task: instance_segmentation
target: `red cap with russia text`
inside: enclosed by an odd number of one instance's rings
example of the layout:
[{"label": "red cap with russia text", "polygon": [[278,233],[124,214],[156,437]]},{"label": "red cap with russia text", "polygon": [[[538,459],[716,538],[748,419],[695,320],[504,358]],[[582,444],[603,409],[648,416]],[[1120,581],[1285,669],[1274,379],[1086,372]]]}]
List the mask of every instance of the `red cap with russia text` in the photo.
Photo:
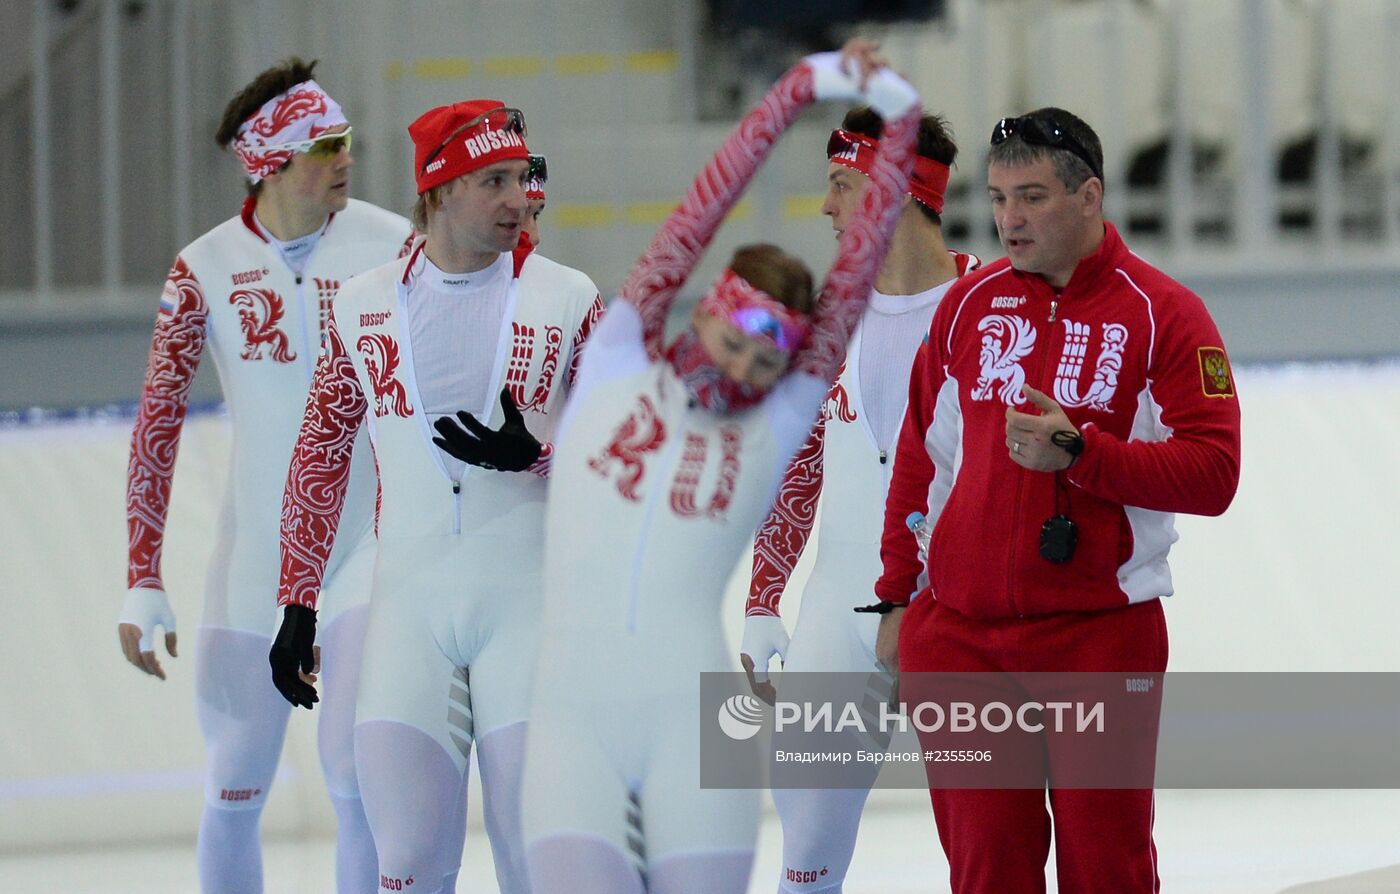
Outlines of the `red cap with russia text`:
[{"label": "red cap with russia text", "polygon": [[529,154],[522,134],[500,126],[490,118],[483,119],[468,127],[464,126],[494,110],[507,108],[501,101],[478,99],[434,108],[423,114],[407,128],[414,145],[415,175],[418,195],[475,170],[506,160],[528,160]]}]

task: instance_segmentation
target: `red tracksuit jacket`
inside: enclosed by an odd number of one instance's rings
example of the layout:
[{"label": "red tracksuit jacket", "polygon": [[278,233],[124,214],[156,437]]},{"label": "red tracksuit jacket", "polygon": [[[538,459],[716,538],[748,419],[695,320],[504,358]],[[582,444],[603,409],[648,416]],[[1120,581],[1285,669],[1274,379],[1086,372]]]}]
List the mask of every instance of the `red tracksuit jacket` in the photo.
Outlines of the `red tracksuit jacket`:
[{"label": "red tracksuit jacket", "polygon": [[[1042,277],[1013,270],[1005,258],[959,280],[940,304],[911,373],[911,394],[886,507],[878,597],[899,604],[930,590],[937,601],[969,617],[998,618],[1116,607],[1172,594],[1167,552],[1175,539],[1173,512],[1218,515],[1227,508],[1237,488],[1240,456],[1240,413],[1230,366],[1219,333],[1199,297],[1129,251],[1112,225],[1098,251],[1080,262],[1067,286],[1057,294]],[[1006,407],[1035,412],[1019,391],[1027,383],[1056,399],[1085,438],[1085,451],[1065,474],[1058,498],[1055,474],[1025,470],[1010,460],[1005,443]],[[1054,565],[1039,554],[1040,526],[1066,508],[1079,530],[1078,547],[1070,562]],[[936,521],[925,568],[904,519],[914,510]]]}]

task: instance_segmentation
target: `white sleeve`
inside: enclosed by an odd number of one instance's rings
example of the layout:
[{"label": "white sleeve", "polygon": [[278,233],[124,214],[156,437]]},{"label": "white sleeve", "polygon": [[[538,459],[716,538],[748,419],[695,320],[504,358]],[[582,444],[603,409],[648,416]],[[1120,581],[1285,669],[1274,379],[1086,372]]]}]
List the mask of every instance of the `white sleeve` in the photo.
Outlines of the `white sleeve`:
[{"label": "white sleeve", "polygon": [[636,373],[648,367],[651,363],[644,346],[641,317],[633,306],[625,301],[615,300],[610,303],[590,336],[580,364],[578,376],[571,390],[571,395],[580,395],[607,381]]},{"label": "white sleeve", "polygon": [[615,299],[607,308],[590,336],[582,355],[577,376],[569,390],[568,398],[553,437],[556,446],[564,440],[575,413],[597,387],[644,370],[652,364],[644,344],[641,316],[629,302]]},{"label": "white sleeve", "polygon": [[779,450],[780,466],[777,474],[781,475],[797,452],[810,436],[822,403],[830,388],[829,384],[814,376],[800,372],[793,372],[782,379],[765,400],[763,406],[767,413]]}]

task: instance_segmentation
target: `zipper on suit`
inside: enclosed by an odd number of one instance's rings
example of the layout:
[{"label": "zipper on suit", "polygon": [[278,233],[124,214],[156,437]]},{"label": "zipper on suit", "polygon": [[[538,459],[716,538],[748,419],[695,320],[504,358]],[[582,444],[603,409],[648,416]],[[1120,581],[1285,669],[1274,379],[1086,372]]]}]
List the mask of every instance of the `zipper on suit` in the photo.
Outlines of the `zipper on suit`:
[{"label": "zipper on suit", "polygon": [[450,483],[452,484],[453,516],[453,528],[452,532],[455,536],[461,533],[461,501],[460,497],[461,489],[461,485],[460,480],[455,479]]},{"label": "zipper on suit", "polygon": [[[1021,534],[1024,511],[1021,507],[1027,476],[1023,474],[1018,476],[1015,499],[1016,512],[1013,518],[1012,550],[1009,557],[1008,566],[1010,578],[1008,582],[1007,597],[1012,610],[1018,618],[1024,617],[1013,595],[1017,589],[1017,582],[1019,578],[1017,560],[1022,551],[1022,538]],[[1053,328],[1046,329],[1040,374],[1035,381],[1043,385],[1046,381],[1045,372],[1053,355],[1047,340],[1053,333]],[[1056,323],[1061,295],[1052,294],[1048,323]],[[1053,382],[1049,387],[1053,393]]]}]

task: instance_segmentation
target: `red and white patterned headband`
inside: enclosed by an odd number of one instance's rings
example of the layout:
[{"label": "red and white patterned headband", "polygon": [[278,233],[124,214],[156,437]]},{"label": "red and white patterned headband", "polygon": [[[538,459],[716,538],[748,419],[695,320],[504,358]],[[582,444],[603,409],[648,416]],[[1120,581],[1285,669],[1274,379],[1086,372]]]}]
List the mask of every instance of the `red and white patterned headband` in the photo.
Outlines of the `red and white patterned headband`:
[{"label": "red and white patterned headband", "polygon": [[726,320],[748,335],[765,340],[790,355],[798,349],[806,339],[810,326],[810,317],[784,305],[765,292],[755,287],[733,271],[726,269],[699,303],[700,310]]},{"label": "red and white patterned headband", "polygon": [[241,125],[233,147],[250,180],[255,184],[278,170],[310,142],[332,128],[349,123],[340,106],[312,79],[297,84],[267,102]]},{"label": "red and white patterned headband", "polygon": [[[944,205],[945,195],[951,172],[949,166],[928,158],[916,155],[908,191],[911,196],[940,215]],[[832,132],[827,149],[829,161],[850,168],[868,176],[876,154],[878,142],[870,137],[838,128]]]}]

